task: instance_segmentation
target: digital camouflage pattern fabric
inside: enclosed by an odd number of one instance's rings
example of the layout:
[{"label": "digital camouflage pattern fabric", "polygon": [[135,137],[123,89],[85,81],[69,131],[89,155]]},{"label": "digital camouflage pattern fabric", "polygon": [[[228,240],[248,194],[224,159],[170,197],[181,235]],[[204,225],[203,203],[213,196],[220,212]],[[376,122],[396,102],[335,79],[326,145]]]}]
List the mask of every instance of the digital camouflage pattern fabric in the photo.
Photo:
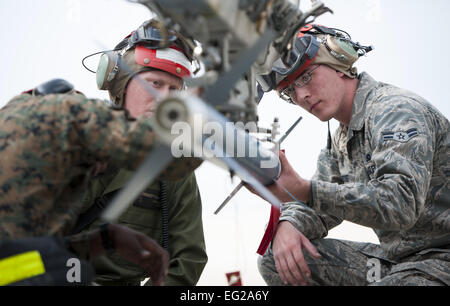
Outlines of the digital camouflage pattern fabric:
[{"label": "digital camouflage pattern fabric", "polygon": [[[30,236],[53,235],[63,236],[69,233],[79,215],[87,181],[98,163],[107,163],[131,170],[136,169],[152,148],[155,138],[148,119],[143,117],[135,121],[130,121],[123,111],[115,111],[109,108],[104,101],[87,98],[80,94],[60,94],[35,97],[25,94],[14,98],[0,110],[0,153],[0,239],[13,239]],[[194,170],[198,163],[188,163],[183,167],[179,167],[182,161],[178,160],[162,174],[166,177],[178,177],[182,173]]]},{"label": "digital camouflage pattern fabric", "polygon": [[[283,208],[280,221],[289,221],[314,244],[321,245],[320,239],[326,236],[329,230],[345,220],[375,229],[381,245],[351,243],[352,251],[342,253],[343,258],[357,252],[392,263],[391,271],[422,271],[428,278],[450,285],[450,126],[447,118],[425,100],[411,92],[375,80],[366,73],[359,75],[359,85],[355,96],[351,120],[349,127],[341,125],[334,135],[331,153],[324,149],[319,156],[317,171],[311,182],[311,199],[308,207],[288,202]],[[268,268],[272,259],[269,251],[260,262],[263,276],[269,281],[275,278]],[[404,270],[396,265],[414,259]],[[423,259],[426,254],[434,256]]]},{"label": "digital camouflage pattern fabric", "polygon": [[[435,286],[450,285],[446,268],[450,260],[450,254],[441,249],[433,250],[426,250],[415,255],[403,258],[400,262],[396,262],[368,255],[368,250],[380,248],[374,244],[332,239],[317,239],[311,241],[323,258],[319,259],[311,257],[308,252],[304,252],[306,262],[311,272],[311,278],[306,278],[308,285],[313,286],[390,286]],[[276,270],[272,251],[270,247],[264,257],[260,257],[258,261],[258,268],[266,283],[273,286],[285,285]]]}]

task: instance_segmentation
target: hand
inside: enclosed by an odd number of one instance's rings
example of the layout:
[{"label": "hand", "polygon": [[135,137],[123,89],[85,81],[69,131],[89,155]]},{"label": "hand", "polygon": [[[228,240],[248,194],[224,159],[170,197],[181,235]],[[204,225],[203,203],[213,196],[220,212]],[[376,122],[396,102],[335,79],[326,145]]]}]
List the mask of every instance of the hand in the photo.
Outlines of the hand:
[{"label": "hand", "polygon": [[276,268],[282,280],[287,284],[289,283],[293,285],[307,285],[307,278],[311,278],[311,273],[304,258],[303,249],[305,249],[315,258],[321,258],[321,256],[311,242],[288,221],[283,221],[278,226],[272,245]]},{"label": "hand", "polygon": [[117,253],[124,258],[144,268],[150,275],[152,284],[159,286],[163,285],[166,276],[168,272],[169,257],[168,253],[153,240],[142,233],[120,225],[115,224],[111,224],[107,227],[110,233],[110,237],[113,242],[114,247]]},{"label": "hand", "polygon": [[[299,200],[305,203],[309,202],[310,194],[310,181],[304,179],[299,176],[292,167],[289,163],[286,157],[284,152],[280,151],[279,156],[281,164],[281,171],[280,176],[277,181],[278,182],[271,185],[266,186],[268,190],[274,194],[281,202],[291,202],[296,201],[280,186],[282,186],[287,190],[295,197]],[[246,188],[253,193],[261,197],[254,189],[247,184],[244,184]]]},{"label": "hand", "polygon": [[94,177],[102,173],[107,169],[108,165],[108,163],[106,162],[97,162],[93,170],[92,175]]}]

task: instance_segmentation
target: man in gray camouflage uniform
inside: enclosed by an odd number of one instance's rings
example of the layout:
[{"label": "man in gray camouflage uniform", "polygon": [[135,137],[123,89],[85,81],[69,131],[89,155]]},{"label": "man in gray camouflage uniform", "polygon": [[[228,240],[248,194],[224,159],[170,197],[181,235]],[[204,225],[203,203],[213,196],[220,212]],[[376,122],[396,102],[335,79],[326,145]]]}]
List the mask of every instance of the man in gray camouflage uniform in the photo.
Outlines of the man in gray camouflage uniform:
[{"label": "man in gray camouflage uniform", "polygon": [[[258,261],[259,270],[268,285],[450,285],[450,189],[449,185],[450,167],[450,129],[448,119],[424,99],[411,92],[375,80],[365,72],[358,75],[353,65],[357,58],[357,46],[347,40],[329,34],[327,27],[306,27],[299,40],[312,35],[319,43],[319,51],[312,60],[298,69],[295,76],[276,89],[281,95],[310,112],[323,122],[335,118],[340,125],[328,147],[320,153],[316,175],[310,180],[304,179],[291,168],[284,154],[280,153],[283,169],[278,184],[271,186],[271,191],[285,202],[293,200],[279,185],[283,186],[302,203],[290,202],[283,206],[278,227],[269,249]],[[344,219],[373,229],[379,238],[380,245],[324,238],[330,229],[340,224]]]}]

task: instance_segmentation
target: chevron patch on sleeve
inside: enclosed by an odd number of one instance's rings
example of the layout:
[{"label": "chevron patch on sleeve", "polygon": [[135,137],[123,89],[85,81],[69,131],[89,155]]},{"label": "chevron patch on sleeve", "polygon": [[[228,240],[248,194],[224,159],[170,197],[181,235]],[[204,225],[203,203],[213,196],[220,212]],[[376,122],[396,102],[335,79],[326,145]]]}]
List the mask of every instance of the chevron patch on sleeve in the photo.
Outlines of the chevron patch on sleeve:
[{"label": "chevron patch on sleeve", "polygon": [[400,142],[407,142],[411,139],[419,135],[418,131],[415,127],[406,131],[392,132],[384,132],[382,133],[383,137],[383,141],[387,141],[392,140]]}]

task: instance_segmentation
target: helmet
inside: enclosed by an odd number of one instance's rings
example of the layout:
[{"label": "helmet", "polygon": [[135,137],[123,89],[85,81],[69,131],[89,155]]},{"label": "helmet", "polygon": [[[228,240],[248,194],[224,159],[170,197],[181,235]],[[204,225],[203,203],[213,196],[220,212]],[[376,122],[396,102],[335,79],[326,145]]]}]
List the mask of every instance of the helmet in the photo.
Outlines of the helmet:
[{"label": "helmet", "polygon": [[338,71],[342,72],[350,78],[356,78],[357,74],[357,70],[353,65],[359,57],[374,49],[371,47],[366,47],[352,41],[350,35],[341,30],[329,28],[320,25],[308,24],[301,29],[293,41],[291,49],[274,63],[271,74],[258,77],[258,82],[264,91],[269,91],[275,88],[281,98],[289,102],[293,103],[289,96],[282,92],[289,86],[312,64],[324,64],[329,66]]},{"label": "helmet", "polygon": [[168,32],[159,21],[153,19],[143,23],[138,29],[127,36],[111,51],[107,51],[103,53],[100,59],[96,74],[97,84],[98,88],[104,90],[108,90],[115,107],[119,108],[123,108],[125,90],[128,83],[132,77],[141,72],[154,70],[156,69],[166,72],[183,79],[192,75],[192,69],[191,65],[193,60],[192,49],[186,40],[179,34],[172,31]]}]

